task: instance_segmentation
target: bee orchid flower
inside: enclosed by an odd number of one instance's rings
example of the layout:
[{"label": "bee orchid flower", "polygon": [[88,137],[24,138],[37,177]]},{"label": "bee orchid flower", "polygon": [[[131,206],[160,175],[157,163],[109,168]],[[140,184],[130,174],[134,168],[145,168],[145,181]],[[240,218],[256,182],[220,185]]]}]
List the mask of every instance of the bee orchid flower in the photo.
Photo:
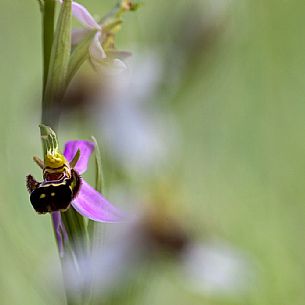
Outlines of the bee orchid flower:
[{"label": "bee orchid flower", "polygon": [[89,159],[95,147],[94,143],[83,140],[67,141],[63,154],[59,153],[58,146],[47,150],[44,161],[40,160],[36,157],[33,158],[39,166],[43,169],[43,176],[44,180],[38,183],[31,175],[27,176],[27,186],[30,193],[30,200],[35,210],[40,214],[51,213],[52,219],[60,253],[63,253],[63,244],[67,236],[65,228],[61,220],[61,213],[72,207],[80,214],[85,217],[98,222],[106,222],[110,223],[121,222],[124,218],[123,212],[111,204],[106,198],[87,183],[81,176],[87,169]]},{"label": "bee orchid flower", "polygon": [[[71,203],[74,209],[82,215],[92,220],[100,222],[119,222],[122,220],[123,214],[119,209],[115,207],[104,197],[92,187],[82,178],[79,192]],[[88,141],[82,140],[76,140],[72,141],[69,141],[65,143],[64,155],[68,162],[71,162],[79,150],[80,156],[74,168],[74,170],[78,172],[81,176],[87,169],[87,166],[91,155],[94,149],[94,143]]]}]

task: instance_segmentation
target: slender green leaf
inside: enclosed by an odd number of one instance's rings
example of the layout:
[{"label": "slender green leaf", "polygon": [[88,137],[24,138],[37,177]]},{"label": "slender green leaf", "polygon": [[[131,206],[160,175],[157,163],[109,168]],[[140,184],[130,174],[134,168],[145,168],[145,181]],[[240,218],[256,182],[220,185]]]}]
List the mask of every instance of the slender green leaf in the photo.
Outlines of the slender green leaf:
[{"label": "slender green leaf", "polygon": [[83,216],[82,216],[71,207],[66,212],[62,212],[62,219],[68,234],[70,244],[74,253],[75,253],[77,257],[83,258],[87,256],[88,244],[88,238],[84,220]]},{"label": "slender green leaf", "polygon": [[[92,140],[94,141],[95,145],[95,161],[96,171],[95,184],[95,188],[98,192],[102,193],[103,187],[103,175],[101,157],[101,153],[96,138],[92,136]],[[94,241],[94,237],[95,233],[94,234],[95,225],[96,225],[94,221],[90,220],[88,222],[88,231],[89,237],[93,245]]]},{"label": "slender green leaf", "polygon": [[44,4],[42,0],[37,0],[38,2],[39,7],[41,12],[43,12],[44,8]]},{"label": "slender green leaf", "polygon": [[92,136],[92,140],[94,141],[95,145],[95,156],[96,174],[95,187],[98,192],[102,193],[103,189],[103,175],[101,153],[96,138]]},{"label": "slender green leaf", "polygon": [[43,13],[43,95],[44,93],[48,75],[50,59],[52,46],[53,42],[54,32],[54,26],[55,4],[55,0],[44,0],[44,4],[40,1],[39,0],[41,12]]},{"label": "slender green leaf", "polygon": [[66,85],[68,86],[68,85],[81,66],[89,57],[89,48],[96,31],[90,31],[80,43],[76,46],[71,55],[69,63],[66,81]]},{"label": "slender green leaf", "polygon": [[72,9],[72,0],[65,0],[61,6],[60,13],[58,19],[55,33],[50,56],[50,60],[47,80],[44,94],[43,105],[43,112],[42,123],[54,124],[54,113],[52,113],[55,102],[60,102],[65,90],[66,79],[71,49],[71,31]]}]

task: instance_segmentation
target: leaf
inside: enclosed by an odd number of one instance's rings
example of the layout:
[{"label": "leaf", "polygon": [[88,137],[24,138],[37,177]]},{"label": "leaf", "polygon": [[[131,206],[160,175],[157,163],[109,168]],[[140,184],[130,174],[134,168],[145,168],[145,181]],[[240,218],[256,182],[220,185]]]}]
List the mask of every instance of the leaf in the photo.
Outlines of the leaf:
[{"label": "leaf", "polygon": [[55,5],[55,1],[53,0],[45,0],[44,3],[40,0],[40,8],[42,13],[43,19],[42,18],[43,24],[43,95],[44,93],[48,75],[50,60],[51,53],[54,35],[54,25]]},{"label": "leaf", "polygon": [[[71,49],[71,31],[72,9],[72,0],[64,0],[61,6],[60,13],[58,19],[55,33],[51,51],[49,67],[48,74],[44,96],[43,103],[43,108],[45,113],[44,120],[48,115],[48,110],[53,106],[56,101],[60,101],[63,95],[66,88],[66,79]],[[50,123],[46,122],[43,120],[43,123]],[[50,119],[46,120],[50,121]]]},{"label": "leaf", "polygon": [[[96,170],[95,189],[100,193],[102,193],[103,187],[103,175],[101,157],[101,153],[96,139],[93,135],[91,138],[95,144],[95,162]],[[95,230],[95,222],[91,220],[89,220],[88,223],[88,232],[92,245],[94,244],[94,239],[96,238],[94,230]]]},{"label": "leaf", "polygon": [[94,36],[96,32],[97,31],[90,31],[82,41],[76,46],[71,55],[70,58],[69,62],[67,75],[66,80],[66,86],[68,86],[70,82],[81,66],[89,57],[89,48]]},{"label": "leaf", "polygon": [[77,260],[78,258],[83,259],[88,253],[88,237],[84,219],[84,217],[79,214],[75,209],[71,207],[65,212],[61,212],[61,216],[68,235],[68,237],[72,251],[75,253]]},{"label": "leaf", "polygon": [[96,173],[96,181],[95,188],[98,192],[102,193],[103,189],[103,175],[101,157],[101,153],[96,138],[92,136],[92,140],[94,141],[95,145],[95,155]]},{"label": "leaf", "polygon": [[42,0],[36,0],[38,1],[39,9],[40,7],[40,12],[43,13],[44,8],[44,4]]}]

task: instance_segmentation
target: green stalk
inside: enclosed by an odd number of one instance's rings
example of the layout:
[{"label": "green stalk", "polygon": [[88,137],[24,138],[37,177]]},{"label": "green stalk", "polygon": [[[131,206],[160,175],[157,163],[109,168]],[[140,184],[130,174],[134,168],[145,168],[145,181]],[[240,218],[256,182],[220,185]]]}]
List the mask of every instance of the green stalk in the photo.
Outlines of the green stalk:
[{"label": "green stalk", "polygon": [[[47,150],[47,139],[53,132],[57,143],[56,134],[47,125],[51,126],[56,131],[59,119],[59,107],[60,101],[66,89],[66,77],[70,58],[71,46],[71,34],[72,12],[72,0],[65,0],[61,6],[55,33],[54,32],[54,24],[55,0],[45,0],[43,14],[43,57],[44,61],[43,82],[42,116],[41,123],[45,125],[40,126],[44,156]],[[62,213],[64,223],[66,226],[71,243],[65,246],[66,255],[61,260],[63,274],[65,286],[68,280],[65,268],[66,264],[66,260],[70,260],[73,256],[73,253],[78,246],[75,245],[77,236],[80,230],[83,234],[83,219],[74,218],[76,212],[70,208],[72,215]],[[67,305],[83,304],[83,296],[75,296],[65,287]],[[74,232],[75,228],[75,224],[77,224],[77,232]]]},{"label": "green stalk", "polygon": [[[42,115],[40,127],[44,154],[45,156],[49,147],[58,147],[58,143],[56,134],[53,130],[57,130],[59,119],[62,99],[67,89],[68,84],[80,67],[88,59],[88,49],[95,33],[94,31],[88,33],[87,37],[77,46],[71,55],[71,34],[72,12],[72,0],[64,0],[60,6],[60,10],[56,25],[56,29],[54,33],[54,21],[56,0],[44,0],[42,8],[43,12],[43,82]],[[61,259],[62,270],[65,284],[74,279],[67,278],[67,262],[71,260],[75,263],[75,275],[79,276],[86,267],[79,258],[87,258],[89,254],[88,235],[88,231],[90,231],[90,240],[92,244],[96,234],[93,222],[90,220],[87,227],[83,217],[72,208],[67,211],[60,213],[68,235],[68,242],[64,245],[65,255]],[[91,290],[87,291],[80,291],[79,294],[70,292],[65,286],[67,305],[82,305],[87,304],[90,300]],[[96,142],[96,166],[97,170],[96,183],[96,188],[100,193],[102,190],[102,173],[100,152]],[[120,9],[113,13],[115,18],[119,18],[121,13]],[[111,21],[108,26],[112,25]]]},{"label": "green stalk", "polygon": [[[89,239],[90,244],[90,248],[92,252],[97,251],[103,242],[104,233],[105,227],[101,224],[97,224],[93,221],[89,219],[88,221],[87,228]],[[102,161],[100,149],[98,144],[96,138],[92,136],[92,140],[94,141],[95,145],[95,165],[96,169],[95,176],[95,188],[98,192],[102,193],[104,179],[103,178]],[[95,281],[95,275],[93,271],[91,280],[92,281],[88,295],[88,303],[93,304],[97,303],[95,299],[95,290],[98,288],[94,285]]]},{"label": "green stalk", "polygon": [[102,193],[103,189],[103,185],[104,179],[103,175],[102,162],[101,152],[98,144],[96,138],[92,136],[92,138],[95,144],[95,156],[96,172],[95,187],[98,192]]},{"label": "green stalk", "polygon": [[70,58],[67,75],[66,81],[66,85],[68,86],[70,82],[79,69],[83,64],[89,57],[89,48],[96,31],[90,31],[82,41],[76,46],[71,55]]},{"label": "green stalk", "polygon": [[[77,280],[86,266],[80,263],[84,258],[88,257],[88,238],[84,220],[82,216],[76,212],[72,207],[68,211],[61,213],[63,222],[68,235],[68,243],[64,243],[64,256],[60,257],[65,287],[66,299],[68,305],[83,305],[88,299],[88,293],[80,291],[79,293],[72,293],[68,288],[67,284],[74,278],[71,274],[71,268],[67,274],[66,267],[71,265],[73,261],[74,265],[74,275]],[[40,130],[44,156],[49,151],[51,152],[59,149],[58,139],[55,132],[48,126],[40,124]]]},{"label": "green stalk", "polygon": [[77,258],[83,259],[88,256],[88,238],[85,225],[84,218],[77,212],[71,207],[65,212],[61,213],[63,222],[65,226],[67,233],[69,237],[69,242],[73,251]]},{"label": "green stalk", "polygon": [[54,34],[54,25],[55,5],[55,1],[53,0],[45,0],[42,8],[43,16],[43,95],[44,93],[49,69],[49,65]]},{"label": "green stalk", "polygon": [[[42,123],[50,126],[55,130],[58,124],[60,103],[66,89],[66,79],[70,57],[71,47],[71,34],[72,12],[72,0],[66,0],[62,3],[54,36],[50,55],[49,59],[48,72],[44,91],[42,107]],[[43,32],[47,32],[46,28]]]},{"label": "green stalk", "polygon": [[[95,189],[100,193],[102,193],[103,189],[103,180],[104,182],[103,175],[101,157],[101,153],[96,138],[92,136],[92,140],[94,141],[95,145],[95,163],[96,167],[95,184]],[[89,219],[88,222],[88,232],[91,243],[91,247],[95,242],[95,231],[94,233],[95,222]]]}]

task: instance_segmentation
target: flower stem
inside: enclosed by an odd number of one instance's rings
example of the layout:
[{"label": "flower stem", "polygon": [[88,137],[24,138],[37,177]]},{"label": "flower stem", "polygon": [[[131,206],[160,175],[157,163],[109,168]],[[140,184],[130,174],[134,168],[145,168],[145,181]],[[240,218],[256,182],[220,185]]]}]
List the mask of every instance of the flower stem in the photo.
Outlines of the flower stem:
[{"label": "flower stem", "polygon": [[44,94],[48,73],[52,46],[54,35],[54,25],[55,5],[55,1],[53,0],[46,0],[44,1],[43,12],[43,94]]},{"label": "flower stem", "polygon": [[[72,0],[65,0],[61,6],[60,13],[58,18],[55,33],[54,30],[55,0],[45,0],[43,8],[43,80],[42,115],[40,128],[44,155],[49,147],[49,138],[55,136],[55,142],[57,143],[56,135],[53,130],[57,129],[60,114],[59,109],[60,101],[66,89],[66,78],[70,56],[71,44]],[[69,277],[66,268],[67,264],[72,256],[72,252],[76,250],[80,251],[81,247],[76,244],[76,238],[79,234],[83,237],[82,242],[85,243],[83,218],[79,217],[75,211],[71,209],[69,215],[63,213],[63,219],[65,226],[69,229],[68,234],[72,244],[65,245],[66,255],[60,258],[61,262],[64,280],[67,305],[76,305],[84,304],[83,299],[83,295],[74,295],[68,288]],[[51,126],[51,128],[45,125]],[[85,245],[83,248],[86,249]]]},{"label": "flower stem", "polygon": [[[44,77],[45,79],[45,84],[42,102],[42,123],[50,126],[54,129],[56,129],[58,123],[60,112],[60,103],[66,89],[66,78],[70,56],[71,46],[72,1],[73,0],[66,0],[62,3],[57,23],[55,33],[53,33],[54,29],[54,23],[53,25],[53,30],[45,28],[43,32],[47,35],[52,35],[52,41],[49,37],[44,39],[45,51],[45,63],[48,67]],[[44,12],[45,18],[48,18],[48,12]],[[46,50],[51,47],[50,53]],[[48,0],[51,2],[54,4],[54,0]],[[49,22],[45,26],[50,27]],[[54,15],[53,17],[53,23],[54,21]]]}]

